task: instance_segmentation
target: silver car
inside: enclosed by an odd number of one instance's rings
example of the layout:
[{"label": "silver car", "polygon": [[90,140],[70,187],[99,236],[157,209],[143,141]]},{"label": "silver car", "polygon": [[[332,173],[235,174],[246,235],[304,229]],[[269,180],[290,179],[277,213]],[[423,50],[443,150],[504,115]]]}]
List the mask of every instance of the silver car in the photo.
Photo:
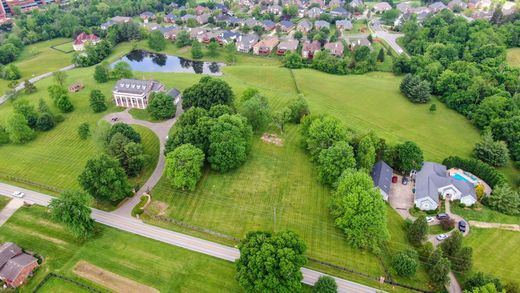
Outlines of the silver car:
[{"label": "silver car", "polygon": [[18,198],[22,198],[26,195],[24,193],[19,191],[14,191],[16,192],[13,192],[12,196]]},{"label": "silver car", "polygon": [[448,238],[449,236],[446,234],[440,234],[436,236],[436,238],[438,241],[442,241]]}]

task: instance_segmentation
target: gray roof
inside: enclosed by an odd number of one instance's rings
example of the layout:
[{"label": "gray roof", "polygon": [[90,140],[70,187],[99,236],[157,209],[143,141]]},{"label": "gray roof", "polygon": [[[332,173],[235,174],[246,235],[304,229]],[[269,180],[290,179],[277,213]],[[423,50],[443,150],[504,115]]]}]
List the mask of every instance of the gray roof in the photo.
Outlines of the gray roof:
[{"label": "gray roof", "polygon": [[297,49],[299,42],[298,40],[294,39],[289,39],[279,43],[278,47],[279,49],[288,50],[293,50],[293,51]]},{"label": "gray roof", "polygon": [[173,88],[166,94],[173,98],[177,98],[180,94],[180,91],[177,89],[175,88]]},{"label": "gray roof", "polygon": [[11,242],[5,242],[7,243],[3,243],[0,247],[0,268],[9,261],[9,259],[13,258],[13,257],[22,253],[22,249],[18,246],[15,244]]},{"label": "gray roof", "polygon": [[389,194],[391,185],[391,181],[393,173],[393,169],[383,161],[379,160],[374,166],[371,173],[371,176],[373,180],[375,188],[376,186],[387,194]]},{"label": "gray roof", "polygon": [[7,280],[5,279],[11,280],[15,280],[23,269],[28,265],[32,263],[37,262],[36,258],[28,254],[23,253],[11,259],[4,265],[0,271],[0,279]]},{"label": "gray roof", "polygon": [[448,175],[446,166],[432,162],[424,162],[420,171],[416,173],[415,182],[415,195],[416,199],[419,199],[427,197],[431,198],[434,202],[439,203],[439,188],[441,188],[450,185],[454,185],[462,194],[462,196],[470,195],[476,199],[474,188],[472,184],[466,181],[458,180]]},{"label": "gray roof", "polygon": [[114,92],[140,95],[147,94],[152,91],[157,91],[163,86],[159,82],[151,80],[147,80],[125,79],[120,79],[116,84],[113,89]]}]

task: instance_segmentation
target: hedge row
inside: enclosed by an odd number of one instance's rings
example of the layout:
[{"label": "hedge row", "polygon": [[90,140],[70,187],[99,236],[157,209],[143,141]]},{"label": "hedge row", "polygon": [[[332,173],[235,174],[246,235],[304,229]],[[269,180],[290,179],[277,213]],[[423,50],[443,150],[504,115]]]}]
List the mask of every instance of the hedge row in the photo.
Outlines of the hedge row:
[{"label": "hedge row", "polygon": [[472,173],[483,180],[489,185],[493,188],[498,185],[502,184],[507,183],[506,177],[495,168],[481,161],[474,159],[463,159],[459,157],[455,156],[451,156],[443,160],[443,164],[447,166],[447,168],[459,168]]}]

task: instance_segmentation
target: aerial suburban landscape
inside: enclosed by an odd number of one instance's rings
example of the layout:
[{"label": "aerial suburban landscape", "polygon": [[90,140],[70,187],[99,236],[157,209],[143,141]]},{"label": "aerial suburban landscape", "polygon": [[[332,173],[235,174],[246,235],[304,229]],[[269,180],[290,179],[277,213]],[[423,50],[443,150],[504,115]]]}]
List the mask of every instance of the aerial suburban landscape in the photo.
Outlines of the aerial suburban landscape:
[{"label": "aerial suburban landscape", "polygon": [[392,0],[388,2],[357,0],[0,0],[0,292],[373,292],[520,293],[520,2],[507,0]]}]

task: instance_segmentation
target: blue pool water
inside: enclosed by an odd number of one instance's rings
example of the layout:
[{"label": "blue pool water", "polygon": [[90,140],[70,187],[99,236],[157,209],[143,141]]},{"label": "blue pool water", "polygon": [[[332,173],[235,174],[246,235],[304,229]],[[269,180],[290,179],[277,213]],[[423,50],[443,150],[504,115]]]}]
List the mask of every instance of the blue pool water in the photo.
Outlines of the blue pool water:
[{"label": "blue pool water", "polygon": [[465,177],[457,173],[453,175],[452,176],[452,177],[458,180],[461,180],[469,182],[473,184],[475,182],[473,182],[469,180]]}]

